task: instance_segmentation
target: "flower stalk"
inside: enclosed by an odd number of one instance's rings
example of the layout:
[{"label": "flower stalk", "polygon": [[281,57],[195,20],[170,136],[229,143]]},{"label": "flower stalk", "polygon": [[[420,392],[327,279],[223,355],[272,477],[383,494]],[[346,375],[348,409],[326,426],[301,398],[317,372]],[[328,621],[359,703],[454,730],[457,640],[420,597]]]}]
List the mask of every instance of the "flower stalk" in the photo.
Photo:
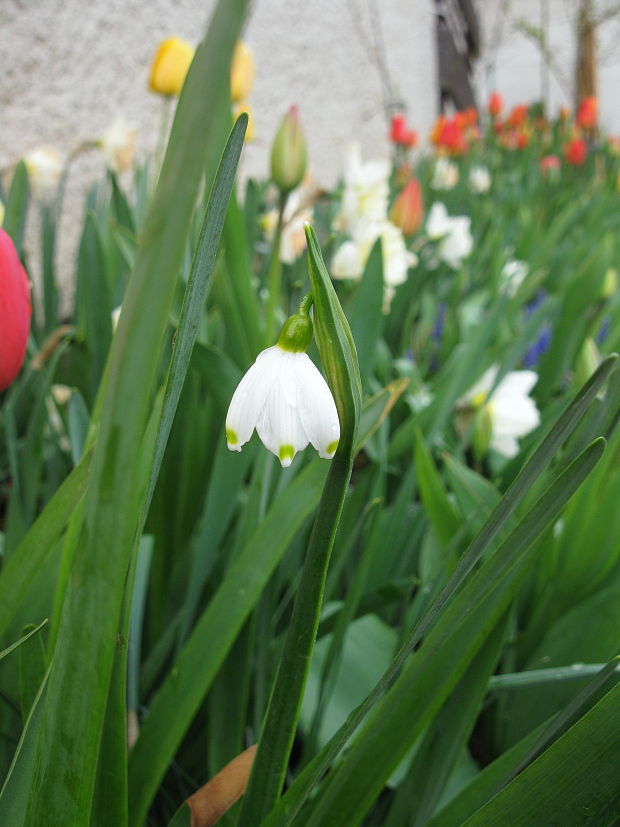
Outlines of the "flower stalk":
[{"label": "flower stalk", "polygon": [[315,332],[324,367],[337,405],[341,428],[341,438],[323,490],[311,536],[283,651],[264,722],[252,771],[239,821],[239,827],[247,827],[260,823],[273,807],[281,793],[298,719],[319,620],[328,565],[352,468],[355,438],[359,417],[361,392],[356,352],[349,326],[340,306],[323,261],[315,232],[307,225],[308,257],[315,309]]}]

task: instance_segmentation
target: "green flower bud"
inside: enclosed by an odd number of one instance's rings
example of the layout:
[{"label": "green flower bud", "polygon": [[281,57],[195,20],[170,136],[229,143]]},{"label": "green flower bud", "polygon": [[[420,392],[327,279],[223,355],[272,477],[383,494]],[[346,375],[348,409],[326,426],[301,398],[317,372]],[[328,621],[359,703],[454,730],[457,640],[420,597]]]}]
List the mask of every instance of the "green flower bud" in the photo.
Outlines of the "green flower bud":
[{"label": "green flower bud", "polygon": [[307,155],[306,144],[299,121],[297,106],[291,106],[281,123],[274,140],[271,155],[271,172],[272,178],[282,194],[286,194],[299,185],[304,177],[307,166]]}]

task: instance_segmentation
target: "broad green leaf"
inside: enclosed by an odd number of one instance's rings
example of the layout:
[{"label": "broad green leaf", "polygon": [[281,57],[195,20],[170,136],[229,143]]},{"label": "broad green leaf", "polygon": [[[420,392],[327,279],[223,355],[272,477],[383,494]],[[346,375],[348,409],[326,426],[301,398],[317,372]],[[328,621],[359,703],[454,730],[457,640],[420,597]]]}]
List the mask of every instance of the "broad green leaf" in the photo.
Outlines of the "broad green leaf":
[{"label": "broad green leaf", "polygon": [[26,596],[33,578],[62,533],[74,510],[80,501],[87,486],[92,456],[87,453],[64,481],[5,564],[0,575],[0,634],[4,633],[11,622],[14,614]]},{"label": "broad green leaf", "polygon": [[449,499],[440,476],[420,430],[415,432],[415,460],[420,493],[425,509],[442,544],[446,546],[458,531],[461,525],[461,519]]},{"label": "broad green leaf", "polygon": [[[506,823],[521,827],[529,827],[533,824],[560,824],[564,827],[573,827],[588,823],[618,794],[618,767],[620,763],[620,682],[604,696],[594,707],[494,798],[464,823],[469,827]],[[613,819],[602,823],[612,825]]]},{"label": "broad green leaf", "polygon": [[326,819],[351,826],[359,824],[387,779],[426,723],[431,720],[519,589],[539,548],[535,541],[541,533],[558,515],[570,497],[591,471],[604,450],[604,439],[593,443],[554,483],[518,525],[493,557],[482,565],[443,612],[418,651],[410,660],[395,683],[373,710],[362,730],[352,743],[344,759],[328,779],[320,797],[305,824],[314,827],[326,823]]},{"label": "broad green leaf", "polygon": [[383,305],[384,283],[381,238],[379,237],[373,246],[366,263],[361,281],[354,295],[349,312],[351,331],[356,347],[362,384],[366,387],[376,359],[377,347],[383,324]]},{"label": "broad green leaf", "polygon": [[[285,823],[290,824],[303,805],[314,786],[329,767],[340,750],[380,698],[398,673],[417,643],[432,629],[439,615],[444,616],[451,599],[473,567],[475,561],[479,560],[488,544],[526,493],[528,487],[545,466],[539,459],[548,451],[547,443],[543,443],[514,485],[514,492],[508,491],[473,543],[463,559],[470,557],[465,567],[458,566],[440,596],[417,624],[388,671],[362,704],[352,713],[336,735],[303,771],[285,795],[281,803],[271,813],[267,823],[271,827]],[[547,439],[556,449],[579,420],[587,408],[587,402],[593,398],[598,381],[603,382],[611,365],[607,365],[607,371],[601,371],[583,390],[559,420]],[[600,446],[588,452],[587,457],[600,452]]]},{"label": "broad green leaf", "polygon": [[12,239],[18,252],[21,253],[29,199],[29,183],[25,162],[21,159],[15,168],[5,206],[5,214],[2,224],[3,228]]},{"label": "broad green leaf", "polygon": [[36,764],[28,804],[23,809],[22,823],[65,821],[79,827],[89,824],[95,775],[126,580],[135,536],[142,515],[134,494],[139,473],[136,464],[156,382],[161,347],[191,216],[205,163],[215,105],[226,92],[231,55],[238,38],[246,6],[245,0],[218,4],[207,36],[197,49],[181,95],[154,198],[142,228],[141,243],[110,354],[100,426],[85,504],[85,517],[72,564],[73,588],[67,590],[46,697],[37,731]]},{"label": "broad green leaf", "polygon": [[[130,823],[141,823],[160,782],[202,700],[210,687],[243,624],[256,605],[260,595],[271,574],[284,555],[291,540],[318,504],[328,468],[325,461],[315,458],[276,499],[264,519],[228,570],[217,591],[196,623],[191,634],[154,698],[129,761]],[[383,417],[383,409],[374,406],[375,416]],[[384,408],[392,405],[389,394],[384,401]],[[363,445],[358,442],[355,447],[358,451]]]}]

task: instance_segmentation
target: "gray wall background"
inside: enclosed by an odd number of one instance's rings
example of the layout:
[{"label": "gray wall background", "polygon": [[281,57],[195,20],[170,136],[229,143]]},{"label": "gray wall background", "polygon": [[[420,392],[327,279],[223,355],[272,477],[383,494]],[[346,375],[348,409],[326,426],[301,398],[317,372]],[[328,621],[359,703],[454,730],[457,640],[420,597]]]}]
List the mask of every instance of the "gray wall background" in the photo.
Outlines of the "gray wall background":
[{"label": "gray wall background", "polygon": [[[244,37],[256,55],[257,79],[250,99],[256,123],[256,140],[246,147],[242,163],[243,175],[267,176],[270,143],[280,117],[292,102],[298,104],[309,147],[311,169],[317,185],[333,185],[341,169],[344,150],[352,139],[359,140],[367,158],[388,154],[387,126],[373,34],[380,31],[386,63],[396,97],[401,98],[412,123],[424,138],[436,113],[436,61],[433,0],[255,0]],[[0,7],[0,105],[1,109],[0,170],[7,172],[21,155],[40,145],[55,146],[66,155],[82,141],[98,138],[119,114],[137,129],[137,153],[143,154],[155,148],[162,101],[146,88],[152,56],[158,41],[175,34],[196,44],[204,29],[215,0],[108,0],[104,4],[77,0],[2,0]],[[569,78],[573,59],[570,25],[578,0],[477,0],[485,48],[476,73],[481,102],[496,87],[510,104],[537,99],[544,85],[540,51],[513,27],[520,17],[538,25],[542,8],[547,8],[555,60]],[[103,173],[103,161],[95,151],[78,157],[70,171],[58,255],[61,280],[70,287],[85,187]],[[609,129],[620,129],[620,109],[615,105],[620,81],[617,24],[604,27],[601,85],[602,120]],[[571,91],[549,76],[549,101],[554,108],[568,99]],[[36,245],[32,228],[29,237],[31,270],[36,277]]]}]

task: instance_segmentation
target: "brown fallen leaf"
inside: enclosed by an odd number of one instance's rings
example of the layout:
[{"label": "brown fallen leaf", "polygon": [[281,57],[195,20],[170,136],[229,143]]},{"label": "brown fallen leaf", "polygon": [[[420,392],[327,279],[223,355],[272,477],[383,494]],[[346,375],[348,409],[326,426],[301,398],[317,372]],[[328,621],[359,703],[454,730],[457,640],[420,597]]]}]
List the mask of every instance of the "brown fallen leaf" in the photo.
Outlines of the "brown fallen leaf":
[{"label": "brown fallen leaf", "polygon": [[191,796],[186,801],[191,811],[191,827],[211,827],[216,824],[219,819],[241,796],[244,792],[248,781],[257,745],[253,745],[236,757],[211,779]]}]

